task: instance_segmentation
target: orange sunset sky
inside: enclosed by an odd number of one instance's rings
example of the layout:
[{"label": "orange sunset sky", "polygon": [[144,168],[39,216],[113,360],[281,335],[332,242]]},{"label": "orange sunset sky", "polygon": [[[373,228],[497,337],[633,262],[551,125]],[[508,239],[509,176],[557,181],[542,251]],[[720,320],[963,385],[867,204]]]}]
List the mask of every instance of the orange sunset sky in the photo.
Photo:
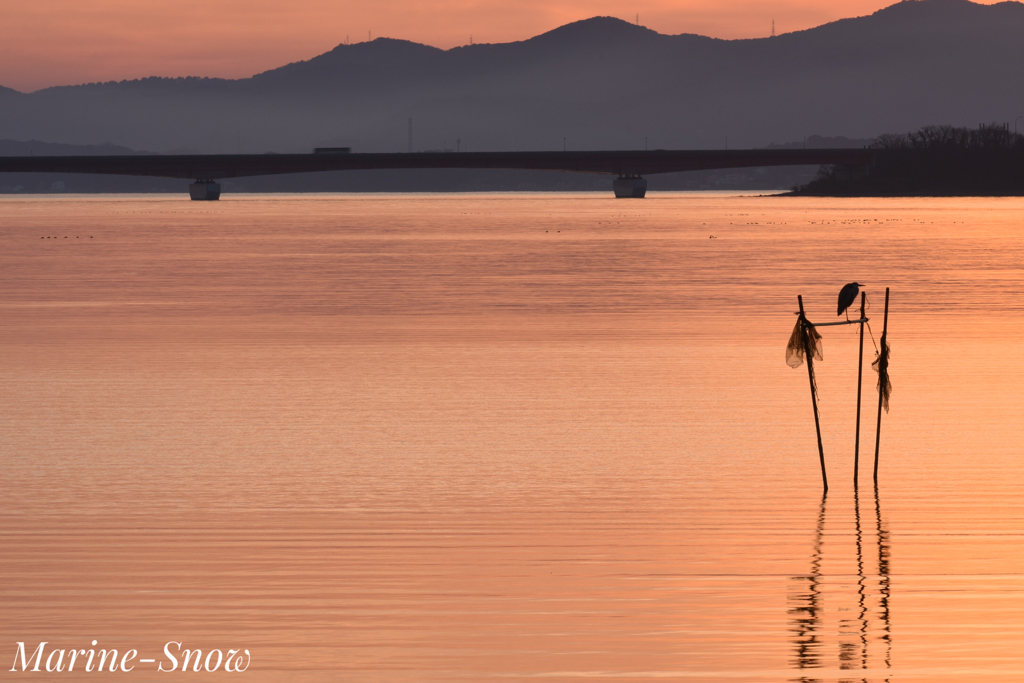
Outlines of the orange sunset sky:
[{"label": "orange sunset sky", "polygon": [[518,0],[126,0],[0,0],[0,85],[27,92],[50,86],[154,76],[180,76],[243,77],[320,54],[349,39],[353,42],[365,41],[368,35],[406,39],[444,48],[475,42],[506,42],[528,38],[566,23],[597,15],[609,15],[632,21],[637,13],[641,24],[664,34],[695,33],[722,38],[767,37],[774,19],[779,33],[805,29],[840,18],[870,14],[894,0]]}]

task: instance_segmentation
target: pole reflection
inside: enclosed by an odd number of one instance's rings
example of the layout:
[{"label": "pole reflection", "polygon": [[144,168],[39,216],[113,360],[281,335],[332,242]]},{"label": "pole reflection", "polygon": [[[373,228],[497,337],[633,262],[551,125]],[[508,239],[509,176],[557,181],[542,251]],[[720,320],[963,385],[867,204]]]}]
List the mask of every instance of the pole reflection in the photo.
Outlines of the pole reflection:
[{"label": "pole reflection", "polygon": [[790,602],[795,604],[790,608],[792,641],[795,649],[793,665],[800,669],[820,668],[821,664],[820,657],[821,619],[821,573],[823,541],[827,499],[827,493],[822,496],[816,528],[815,540],[809,575],[791,577],[800,586],[790,596]]},{"label": "pole reflection", "polygon": [[[792,577],[793,586],[789,595],[789,630],[793,653],[790,666],[806,671],[806,675],[791,679],[803,683],[821,680],[810,669],[847,669],[852,676],[839,678],[840,682],[868,681],[868,673],[877,678],[879,670],[891,670],[892,640],[891,626],[890,535],[882,517],[879,491],[876,487],[874,494],[875,529],[863,523],[859,490],[854,490],[852,516],[834,499],[830,510],[828,495],[822,497],[816,523],[813,549],[808,574]],[[870,547],[872,534],[877,548],[877,564],[873,568]],[[851,520],[853,545],[849,544]]]},{"label": "pole reflection", "polygon": [[891,631],[890,610],[891,586],[890,581],[890,542],[889,531],[884,525],[882,519],[880,499],[878,487],[874,486],[875,502],[876,524],[878,544],[878,567],[881,616],[883,627],[882,639],[885,645],[884,661],[886,669],[891,669],[892,637]]}]

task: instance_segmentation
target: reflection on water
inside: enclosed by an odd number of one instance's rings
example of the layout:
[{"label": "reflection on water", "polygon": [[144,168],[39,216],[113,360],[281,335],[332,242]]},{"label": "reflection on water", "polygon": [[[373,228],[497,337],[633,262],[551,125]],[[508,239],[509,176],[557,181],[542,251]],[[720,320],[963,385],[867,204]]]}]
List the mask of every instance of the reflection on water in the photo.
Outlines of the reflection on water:
[{"label": "reflection on water", "polygon": [[795,651],[794,666],[800,669],[818,668],[822,666],[820,657],[822,621],[821,568],[823,539],[827,494],[823,494],[817,520],[816,530],[809,574],[791,578],[798,587],[790,590],[790,602],[793,606],[788,612],[793,616],[791,629]]},{"label": "reflection on water", "polygon": [[[245,683],[443,683],[496,680],[725,681],[769,683],[786,680],[1017,683],[1024,668],[1024,459],[1024,344],[1024,199],[862,200],[655,194],[641,203],[582,195],[364,196],[234,196],[213,205],[170,197],[0,197],[0,656],[19,640],[86,648],[91,641],[156,656],[171,639],[204,649],[246,647],[254,654]],[[823,361],[815,365],[824,448],[834,487],[819,501],[821,483],[806,377],[783,362],[797,293],[812,319],[834,319],[836,291],[851,280],[866,282],[879,320],[882,285],[893,286],[889,331],[897,347],[898,388],[883,428],[879,481],[885,504],[851,491],[858,337],[856,329],[826,328]]]},{"label": "reflection on water", "polygon": [[890,549],[889,534],[883,523],[879,490],[875,485],[874,492],[874,503],[876,526],[878,574],[879,580],[879,593],[880,609],[884,632],[881,637],[885,645],[884,663],[887,669],[891,668],[892,642],[892,627],[890,617],[890,601],[891,595],[890,572]]},{"label": "reflection on water", "polygon": [[[832,520],[828,515],[828,494],[823,495],[817,517],[809,574],[793,577],[789,596],[790,632],[794,651],[793,666],[800,670],[831,668],[846,670],[860,669],[877,677],[879,668],[892,669],[892,631],[890,608],[890,548],[889,535],[882,515],[879,489],[875,486],[873,535],[863,529],[859,489],[854,488],[852,510],[854,526],[852,536],[842,527],[844,510],[834,511]],[[841,566],[852,547],[855,552],[856,586],[852,592],[849,575],[824,571],[823,566]],[[823,680],[810,674],[792,680],[808,683]],[[840,681],[853,681],[857,678],[840,678]]]}]

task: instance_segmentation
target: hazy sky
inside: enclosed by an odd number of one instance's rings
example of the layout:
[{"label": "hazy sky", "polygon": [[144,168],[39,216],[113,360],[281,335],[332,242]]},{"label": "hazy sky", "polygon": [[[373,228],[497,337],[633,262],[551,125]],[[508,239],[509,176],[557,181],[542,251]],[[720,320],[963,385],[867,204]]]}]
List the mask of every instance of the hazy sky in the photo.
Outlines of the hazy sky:
[{"label": "hazy sky", "polygon": [[773,18],[779,33],[809,28],[839,18],[869,14],[889,4],[894,0],[603,0],[33,0],[0,0],[0,84],[26,92],[53,85],[136,78],[150,75],[243,77],[325,52],[347,39],[364,42],[369,35],[406,39],[445,48],[473,42],[506,42],[528,38],[569,22],[597,15],[610,15],[632,21],[638,13],[641,24],[662,33],[697,33],[725,39],[768,36]]}]

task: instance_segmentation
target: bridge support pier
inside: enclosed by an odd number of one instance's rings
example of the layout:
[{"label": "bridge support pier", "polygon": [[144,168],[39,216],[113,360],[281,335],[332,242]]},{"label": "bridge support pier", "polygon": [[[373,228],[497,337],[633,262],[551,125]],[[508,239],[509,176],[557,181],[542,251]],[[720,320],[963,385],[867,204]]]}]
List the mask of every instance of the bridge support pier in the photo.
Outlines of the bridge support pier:
[{"label": "bridge support pier", "polygon": [[220,197],[221,187],[219,183],[209,180],[198,179],[189,186],[191,200],[207,200],[205,201],[218,200]]},{"label": "bridge support pier", "polygon": [[647,180],[638,175],[623,175],[614,180],[613,185],[614,193],[616,198],[644,198],[647,190],[648,184]]}]

